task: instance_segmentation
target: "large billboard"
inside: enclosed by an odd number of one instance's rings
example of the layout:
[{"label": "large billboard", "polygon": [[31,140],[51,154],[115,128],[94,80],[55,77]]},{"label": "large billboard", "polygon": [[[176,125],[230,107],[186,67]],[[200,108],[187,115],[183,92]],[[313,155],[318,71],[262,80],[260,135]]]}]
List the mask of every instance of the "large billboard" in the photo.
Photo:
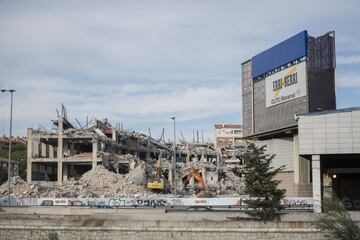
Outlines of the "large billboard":
[{"label": "large billboard", "polygon": [[305,96],[306,96],[307,92],[306,66],[306,63],[307,62],[303,61],[291,67],[278,72],[265,78],[266,92],[266,108],[270,107],[289,101]]},{"label": "large billboard", "polygon": [[271,48],[264,51],[258,54],[252,58],[252,77],[253,79],[267,72],[293,61],[301,58],[308,55],[307,54],[308,49],[307,42],[308,37],[306,30],[295,35],[276,45]]}]

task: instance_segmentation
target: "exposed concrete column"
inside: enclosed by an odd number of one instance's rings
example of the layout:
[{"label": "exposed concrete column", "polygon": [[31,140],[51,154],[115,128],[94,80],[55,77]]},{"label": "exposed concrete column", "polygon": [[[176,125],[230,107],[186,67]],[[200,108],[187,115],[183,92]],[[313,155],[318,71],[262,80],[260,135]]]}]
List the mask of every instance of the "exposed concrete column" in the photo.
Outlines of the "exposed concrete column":
[{"label": "exposed concrete column", "polygon": [[172,185],[173,183],[173,176],[172,171],[173,170],[169,169],[168,178],[169,184]]},{"label": "exposed concrete column", "polygon": [[207,184],[206,181],[206,171],[205,167],[202,167],[201,169],[201,173],[203,181],[204,181],[205,185]]},{"label": "exposed concrete column", "polygon": [[47,157],[46,144],[41,142],[40,141],[41,147],[41,155],[40,153],[41,157],[47,158],[45,157]]},{"label": "exposed concrete column", "polygon": [[312,155],[312,171],[313,191],[313,195],[314,209],[314,213],[321,213],[322,209],[322,205],[321,203],[322,199],[321,188],[321,172],[320,159],[320,155]]},{"label": "exposed concrete column", "polygon": [[54,146],[53,145],[49,145],[49,158],[54,158]]},{"label": "exposed concrete column", "polygon": [[32,179],[32,145],[33,147],[32,140],[32,136],[33,130],[32,128],[28,128],[27,131],[27,172],[27,182],[30,183],[31,183]]},{"label": "exposed concrete column", "polygon": [[112,140],[116,142],[117,138],[117,132],[115,128],[112,128]]},{"label": "exposed concrete column", "polygon": [[148,138],[147,143],[147,147],[146,160],[149,160],[150,158],[150,142]]},{"label": "exposed concrete column", "polygon": [[96,169],[95,168],[97,164],[97,155],[98,147],[98,143],[97,139],[93,139],[92,144],[92,169]]},{"label": "exposed concrete column", "polygon": [[186,150],[186,163],[189,163],[190,161],[190,150],[189,145],[187,145]]},{"label": "exposed concrete column", "polygon": [[58,124],[58,138],[57,157],[57,181],[58,183],[62,183],[63,173],[63,118],[61,117],[59,117]]}]

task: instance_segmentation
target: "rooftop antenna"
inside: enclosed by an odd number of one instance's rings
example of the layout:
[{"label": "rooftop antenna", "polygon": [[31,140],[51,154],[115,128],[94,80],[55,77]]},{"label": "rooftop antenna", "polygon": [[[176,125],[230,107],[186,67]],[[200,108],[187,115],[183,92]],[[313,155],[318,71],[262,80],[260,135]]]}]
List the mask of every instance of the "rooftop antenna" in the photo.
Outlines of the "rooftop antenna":
[{"label": "rooftop antenna", "polygon": [[197,129],[197,143],[199,143],[199,131]]},{"label": "rooftop antenna", "polygon": [[202,144],[204,144],[204,138],[203,129],[202,132]]},{"label": "rooftop antenna", "polygon": [[151,138],[151,130],[149,126],[148,131],[149,131],[149,135]]}]

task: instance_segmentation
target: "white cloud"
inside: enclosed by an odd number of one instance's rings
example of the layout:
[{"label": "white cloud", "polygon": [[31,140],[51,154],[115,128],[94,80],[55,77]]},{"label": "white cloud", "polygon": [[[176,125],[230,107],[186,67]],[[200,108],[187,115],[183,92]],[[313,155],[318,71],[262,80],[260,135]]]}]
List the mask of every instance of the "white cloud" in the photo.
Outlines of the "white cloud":
[{"label": "white cloud", "polygon": [[[244,2],[238,1],[183,1],[179,2],[159,1],[137,1],[133,2],[109,1],[105,4],[95,1],[80,2],[68,1],[34,1],[28,2],[0,1],[0,87],[17,89],[15,101],[15,115],[19,133],[24,133],[26,126],[35,126],[39,123],[46,125],[48,119],[55,116],[55,110],[63,101],[70,112],[82,120],[87,116],[107,117],[113,121],[124,121],[133,128],[142,128],[146,126],[167,126],[169,117],[175,113],[185,129],[190,129],[193,124],[211,126],[214,122],[241,121],[240,64],[257,53],[305,29],[312,35],[316,36],[331,30],[336,30],[337,52],[359,49],[360,29],[358,13],[359,1],[304,1],[299,4],[284,0],[275,2],[269,1]],[[339,86],[358,86],[354,76],[338,77]],[[338,58],[339,63],[359,63],[358,55]],[[0,96],[0,115],[7,111],[8,99]]]}]

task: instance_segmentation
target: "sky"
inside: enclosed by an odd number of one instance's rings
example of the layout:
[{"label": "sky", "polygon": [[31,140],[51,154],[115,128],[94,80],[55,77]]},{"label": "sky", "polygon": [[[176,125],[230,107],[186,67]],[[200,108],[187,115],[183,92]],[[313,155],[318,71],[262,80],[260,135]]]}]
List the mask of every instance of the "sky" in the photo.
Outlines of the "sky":
[{"label": "sky", "polygon": [[[164,127],[166,139],[173,138],[173,125],[172,116],[176,116],[177,135],[192,139],[194,129],[204,133],[204,142],[214,138],[214,123],[240,123],[242,119],[241,86],[241,63],[260,52],[305,29],[312,36],[318,36],[335,30],[337,62],[336,76],[338,108],[360,106],[360,0],[339,1],[335,0],[269,1],[117,1],[36,1],[0,0],[0,88],[17,89],[14,98],[13,131],[14,135],[25,135],[28,127],[52,128],[50,119],[55,119],[62,103],[66,106],[69,119],[76,125],[76,118],[83,126],[87,118],[108,119],[113,125],[121,122],[124,128],[147,133],[149,126],[153,137],[159,137]],[[10,95],[0,93],[0,135],[9,133]]]}]

